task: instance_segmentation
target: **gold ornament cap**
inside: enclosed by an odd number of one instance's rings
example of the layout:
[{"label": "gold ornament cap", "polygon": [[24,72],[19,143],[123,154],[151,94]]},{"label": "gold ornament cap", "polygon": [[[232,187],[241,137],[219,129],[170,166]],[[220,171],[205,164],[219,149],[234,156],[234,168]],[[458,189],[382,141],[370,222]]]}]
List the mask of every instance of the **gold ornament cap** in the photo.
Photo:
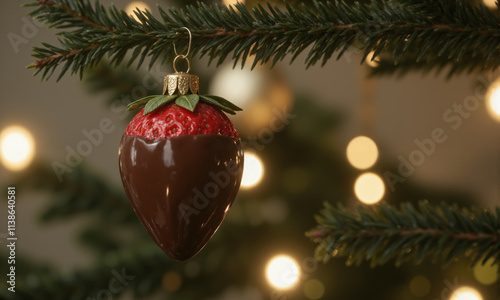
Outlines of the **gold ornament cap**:
[{"label": "gold ornament cap", "polygon": [[190,74],[183,72],[178,72],[166,75],[164,78],[164,84],[163,95],[172,95],[177,92],[181,95],[186,95],[189,91],[193,94],[197,94],[199,90],[199,77],[195,75]]}]

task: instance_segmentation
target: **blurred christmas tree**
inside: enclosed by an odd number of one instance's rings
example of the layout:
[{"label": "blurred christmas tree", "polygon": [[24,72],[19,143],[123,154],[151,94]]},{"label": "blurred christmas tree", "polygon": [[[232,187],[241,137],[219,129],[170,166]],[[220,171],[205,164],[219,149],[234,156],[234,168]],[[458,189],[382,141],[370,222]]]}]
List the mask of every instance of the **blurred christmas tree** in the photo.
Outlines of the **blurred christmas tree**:
[{"label": "blurred christmas tree", "polygon": [[[309,97],[295,95],[292,100],[278,81],[269,81],[263,90],[280,90],[282,101],[253,101],[247,110],[253,123],[242,118],[234,120],[240,127],[248,154],[255,154],[265,171],[255,178],[257,183],[241,190],[229,216],[204,250],[189,262],[181,263],[171,260],[156,247],[136,218],[121,187],[110,187],[106,180],[81,167],[68,174],[61,184],[54,175],[52,165],[42,161],[35,163],[11,185],[49,191],[56,198],[42,213],[42,223],[86,214],[93,222],[79,233],[80,242],[95,254],[95,265],[68,273],[60,273],[52,268],[24,258],[17,258],[17,292],[1,294],[12,299],[109,299],[133,291],[132,298],[174,299],[449,299],[452,290],[457,289],[456,272],[464,272],[470,263],[491,265],[500,262],[500,208],[494,212],[457,209],[452,202],[462,207],[474,204],[474,200],[454,191],[433,189],[414,185],[411,180],[399,181],[396,162],[381,159],[370,171],[377,175],[389,170],[399,188],[384,197],[385,205],[357,209],[356,213],[328,204],[316,223],[313,218],[326,201],[352,207],[354,197],[352,185],[358,174],[345,160],[331,137],[342,119],[340,115],[315,106]],[[107,14],[98,2],[93,6],[87,1],[39,0],[32,15],[57,28],[69,28],[58,47],[47,44],[34,50],[38,61],[31,66],[48,79],[57,67],[61,67],[60,78],[68,71],[84,74],[86,81],[94,92],[113,91],[112,99],[123,99],[122,105],[111,109],[136,100],[132,89],[145,83],[137,73],[118,67],[126,62],[149,60],[151,64],[173,60],[173,40],[186,47],[187,38],[178,31],[181,26],[189,26],[194,33],[193,56],[200,53],[221,63],[227,58],[244,63],[250,55],[255,63],[274,63],[309,49],[307,64],[326,63],[335,52],[343,53],[352,46],[380,60],[372,74],[402,73],[414,70],[440,70],[447,66],[450,75],[466,71],[493,70],[500,65],[497,13],[475,3],[460,1],[385,1],[357,4],[316,2],[283,8],[254,4],[253,17],[242,4],[229,8],[201,4],[181,10],[162,11],[162,22],[146,12],[137,12],[137,21],[113,9]],[[480,290],[485,299],[494,299],[500,292],[491,285]],[[360,264],[356,267],[345,266],[343,260],[330,260],[328,264],[320,264],[314,259],[327,260],[333,256],[347,256],[347,265]],[[270,261],[285,263],[282,267],[270,266],[279,277],[266,276],[266,267]],[[445,270],[423,258],[432,257],[454,265]],[[279,129],[263,133],[272,118],[282,119]],[[381,266],[371,269],[364,260],[376,266],[395,260],[398,266]],[[446,203],[438,207],[420,201],[424,199]],[[315,246],[303,233],[309,230],[308,236],[319,243],[314,256]],[[295,261],[275,260],[278,255],[287,255]],[[467,285],[474,277],[470,274],[458,284]],[[268,75],[268,70],[254,69],[260,77]],[[7,259],[1,259],[2,270],[8,270]],[[264,114],[263,125],[251,127]],[[399,263],[416,260],[419,266]],[[101,61],[110,54],[110,63]]]}]

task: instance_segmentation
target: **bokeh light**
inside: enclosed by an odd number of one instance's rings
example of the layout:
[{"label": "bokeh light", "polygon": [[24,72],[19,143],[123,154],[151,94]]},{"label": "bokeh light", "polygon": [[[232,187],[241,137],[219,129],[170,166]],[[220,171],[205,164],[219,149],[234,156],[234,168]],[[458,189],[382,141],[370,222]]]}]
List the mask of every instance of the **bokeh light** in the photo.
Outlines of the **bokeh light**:
[{"label": "bokeh light", "polygon": [[304,295],[309,299],[315,300],[320,299],[324,295],[325,289],[325,288],[322,282],[316,279],[311,279],[307,281],[306,281],[304,285]]},{"label": "bokeh light", "polygon": [[30,164],[34,157],[35,151],[35,145],[34,140],[30,132],[24,128],[19,126],[9,126],[0,133],[0,150],[1,148],[0,159],[1,163],[8,169],[14,171],[19,171],[25,168]]},{"label": "bokeh light", "polygon": [[483,300],[483,298],[479,292],[475,289],[470,287],[464,286],[454,290],[450,298],[450,300]]},{"label": "bokeh light", "polygon": [[487,104],[486,103],[487,110],[489,114],[495,121],[500,122],[500,81],[496,81],[489,87],[486,98]]},{"label": "bokeh light", "polygon": [[245,68],[237,68],[233,69],[233,64],[227,64],[219,68],[212,76],[212,80],[209,89],[209,94],[218,95],[227,99],[244,110],[245,113],[228,116],[238,129],[239,135],[256,137],[259,143],[266,144],[270,143],[274,138],[275,133],[283,130],[293,118],[293,113],[288,120],[282,116],[289,117],[288,113],[292,110],[294,99],[292,90],[288,81],[277,68],[271,70],[265,66],[258,66],[252,70],[250,67],[252,58],[250,57],[247,61]]},{"label": "bokeh light", "polygon": [[138,9],[141,11],[145,11],[146,10],[151,11],[151,10],[148,4],[142,1],[132,1],[132,2],[128,4],[125,11],[126,11],[127,15],[131,15],[132,17],[138,21],[140,21],[139,20],[134,12],[135,11]]},{"label": "bokeh light", "polygon": [[410,290],[413,295],[417,297],[424,297],[428,295],[431,289],[431,284],[428,278],[424,276],[418,275],[413,278],[410,283]]},{"label": "bokeh light", "polygon": [[485,285],[489,285],[495,283],[498,279],[498,272],[499,266],[497,265],[493,265],[493,264],[495,260],[491,257],[483,266],[479,263],[474,267],[473,272],[474,276],[478,282]]},{"label": "bokeh light", "polygon": [[373,51],[371,51],[367,56],[365,60],[365,62],[368,66],[373,67],[377,67],[378,65],[378,60],[375,58],[374,57],[375,52]]},{"label": "bokeh light", "polygon": [[180,274],[174,271],[167,271],[162,278],[162,286],[166,291],[171,292],[175,292],[181,288],[183,280]]},{"label": "bokeh light", "polygon": [[226,5],[234,5],[238,3],[239,2],[243,4],[245,3],[245,0],[222,0],[223,4]]},{"label": "bokeh light", "polygon": [[351,140],[348,145],[346,151],[347,159],[355,168],[360,169],[367,169],[373,166],[377,160],[379,152],[376,144],[371,138],[364,136],[358,136]]},{"label": "bokeh light", "polygon": [[495,9],[497,8],[496,1],[497,0],[483,0],[483,2],[485,5],[486,6],[493,9],[493,8]]},{"label": "bokeh light", "polygon": [[266,275],[267,279],[272,286],[278,289],[288,289],[294,286],[298,282],[300,275],[300,271],[298,265],[294,259],[286,255],[279,255],[272,258],[267,265],[266,270]]},{"label": "bokeh light", "polygon": [[377,174],[371,173],[364,173],[358,177],[355,183],[355,193],[358,199],[362,202],[366,204],[375,204],[381,200],[385,192],[385,186],[382,179]]},{"label": "bokeh light", "polygon": [[264,169],[263,164],[256,154],[249,152],[245,152],[244,157],[244,167],[241,185],[244,188],[249,188],[253,187],[259,183],[262,179],[264,173]]},{"label": "bokeh light", "polygon": [[246,109],[250,102],[259,96],[259,92],[265,87],[267,78],[262,73],[259,69],[255,71],[248,68],[238,69],[233,69],[232,64],[228,64],[219,68],[217,73],[214,74],[210,88],[210,93],[215,95],[220,95],[229,100],[241,108]]}]

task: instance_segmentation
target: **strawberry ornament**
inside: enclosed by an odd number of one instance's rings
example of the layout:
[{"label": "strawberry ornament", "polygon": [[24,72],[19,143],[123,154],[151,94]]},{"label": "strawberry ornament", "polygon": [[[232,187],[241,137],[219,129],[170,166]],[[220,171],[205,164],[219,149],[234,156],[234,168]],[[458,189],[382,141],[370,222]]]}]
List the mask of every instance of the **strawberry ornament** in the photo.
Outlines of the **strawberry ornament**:
[{"label": "strawberry ornament", "polygon": [[199,78],[186,72],[176,72],[175,63],[178,58],[187,59],[187,55],[178,55],[174,61],[174,69],[176,73],[165,76],[164,95],[146,97],[130,104],[129,110],[142,108],[129,124],[122,138],[119,153],[119,164],[122,181],[127,195],[136,214],[150,235],[159,247],[173,259],[184,261],[196,255],[214,234],[226,216],[237,194],[241,180],[243,168],[243,150],[241,141],[233,125],[224,112],[234,114],[239,108],[225,99],[215,96],[204,96],[198,95]]}]

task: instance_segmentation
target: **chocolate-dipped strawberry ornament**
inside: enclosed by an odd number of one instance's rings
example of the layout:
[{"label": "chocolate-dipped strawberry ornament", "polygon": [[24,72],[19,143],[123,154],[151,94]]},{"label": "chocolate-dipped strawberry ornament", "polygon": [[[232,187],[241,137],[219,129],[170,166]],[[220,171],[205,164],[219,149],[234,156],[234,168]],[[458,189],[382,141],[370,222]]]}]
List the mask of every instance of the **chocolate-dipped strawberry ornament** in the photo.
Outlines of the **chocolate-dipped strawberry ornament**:
[{"label": "chocolate-dipped strawberry ornament", "polygon": [[[197,254],[214,234],[226,216],[238,192],[243,170],[243,151],[241,141],[232,123],[222,111],[232,114],[241,109],[224,99],[216,96],[198,96],[199,80],[197,76],[189,74],[189,62],[186,55],[177,55],[174,61],[174,69],[176,73],[165,76],[165,83],[163,95],[146,97],[130,104],[129,110],[142,108],[129,124],[122,138],[119,151],[119,164],[123,185],[133,208],[141,222],[158,246],[171,258],[181,261],[187,260]],[[179,73],[175,66],[177,59],[185,59],[188,63],[188,71]],[[191,40],[191,32],[187,29]]]}]

